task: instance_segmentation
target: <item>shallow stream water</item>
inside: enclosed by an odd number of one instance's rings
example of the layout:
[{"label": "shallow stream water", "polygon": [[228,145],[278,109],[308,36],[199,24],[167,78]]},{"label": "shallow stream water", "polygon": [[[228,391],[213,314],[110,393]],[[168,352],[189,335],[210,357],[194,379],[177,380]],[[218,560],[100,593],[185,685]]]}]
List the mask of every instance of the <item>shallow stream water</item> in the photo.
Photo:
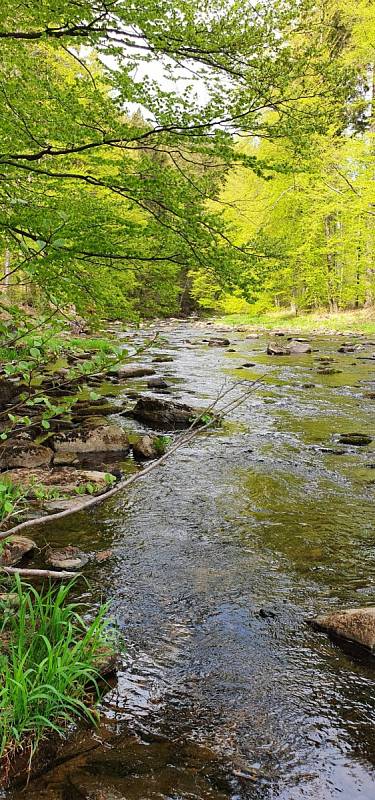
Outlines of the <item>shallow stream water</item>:
[{"label": "shallow stream water", "polygon": [[[263,380],[219,430],[204,434],[128,491],[47,531],[50,544],[77,544],[85,551],[113,548],[113,559],[88,569],[89,587],[81,586],[83,599],[110,599],[127,648],[117,680],[103,698],[100,728],[76,731],[62,748],[52,769],[29,784],[27,800],[152,800],[246,800],[332,800],[375,800],[375,658],[336,643],[310,628],[306,621],[318,613],[337,608],[374,604],[375,552],[375,400],[364,395],[375,388],[375,362],[361,358],[375,352],[375,342],[357,353],[338,354],[343,337],[312,337],[312,355],[272,357],[265,354],[268,335],[257,339],[193,325],[162,325],[160,342],[142,362],[159,353],[173,356],[173,362],[156,364],[158,372],[170,382],[173,398],[199,406],[208,405],[222,390],[240,380]],[[338,434],[346,432],[374,433],[374,442],[365,448],[337,444]],[[230,336],[231,348],[209,347],[200,341],[211,336]],[[320,357],[334,357],[330,365],[341,371],[328,375],[319,374]],[[26,793],[13,790],[6,800],[21,800]],[[42,545],[47,534],[44,528],[38,539]]]}]

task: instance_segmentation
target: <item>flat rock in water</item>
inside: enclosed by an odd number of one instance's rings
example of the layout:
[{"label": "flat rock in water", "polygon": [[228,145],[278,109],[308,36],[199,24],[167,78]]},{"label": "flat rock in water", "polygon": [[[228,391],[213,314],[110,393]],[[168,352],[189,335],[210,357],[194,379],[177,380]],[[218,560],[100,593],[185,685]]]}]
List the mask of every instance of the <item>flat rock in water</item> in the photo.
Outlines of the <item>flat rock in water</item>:
[{"label": "flat rock in water", "polygon": [[105,426],[90,428],[81,428],[80,430],[70,431],[56,435],[53,441],[54,451],[59,455],[69,453],[75,453],[73,454],[120,452],[124,455],[128,453],[130,448],[128,437],[125,431],[119,425],[103,425]]},{"label": "flat rock in water", "polygon": [[152,358],[152,362],[155,363],[167,363],[175,361],[173,360],[175,359],[171,356],[165,356],[159,355],[161,356],[156,356]]},{"label": "flat rock in water", "polygon": [[0,559],[0,564],[3,566],[11,566],[21,561],[24,556],[32,552],[37,546],[34,541],[26,537],[14,535],[5,540]]},{"label": "flat rock in water", "polygon": [[164,389],[168,388],[168,384],[166,380],[163,378],[156,376],[150,378],[147,382],[147,386],[150,388],[155,389]]},{"label": "flat rock in water", "polygon": [[27,468],[31,468],[44,466],[50,464],[53,457],[53,453],[51,449],[42,445],[38,445],[26,439],[19,438],[0,443],[0,469]]},{"label": "flat rock in water", "polygon": [[76,495],[77,488],[83,493],[90,493],[89,488],[93,489],[94,494],[100,493],[108,488],[108,484],[105,472],[93,470],[81,470],[70,467],[60,467],[55,469],[48,469],[38,468],[31,470],[18,469],[16,470],[10,470],[4,474],[11,482],[28,489],[28,496],[31,497],[35,496],[35,492],[34,487],[44,486],[48,489],[53,489],[55,493],[65,496],[71,494]]},{"label": "flat rock in water", "polygon": [[204,412],[200,409],[196,409],[184,404],[178,404],[171,401],[160,398],[154,397],[141,396],[130,414],[140,421],[158,429],[167,430],[175,428],[185,428],[189,427],[196,416]]},{"label": "flat rock in water", "polygon": [[88,561],[90,558],[77,547],[69,545],[67,547],[59,549],[54,549],[48,548],[46,556],[46,563],[56,569],[61,570],[80,570]]},{"label": "flat rock in water", "polygon": [[130,378],[142,377],[155,374],[155,369],[147,366],[137,365],[131,364],[133,365],[125,365],[121,367],[117,370],[117,374],[119,378],[125,379]]},{"label": "flat rock in water", "polygon": [[372,437],[366,434],[358,433],[350,433],[346,434],[341,434],[339,438],[339,443],[346,444],[356,446],[364,446],[369,445],[372,441]]},{"label": "flat rock in water", "polygon": [[87,494],[86,496],[68,499],[64,499],[49,501],[43,503],[43,507],[49,514],[60,513],[66,511],[79,511],[81,507],[85,504],[87,500]]},{"label": "flat rock in water", "polygon": [[123,409],[122,405],[102,401],[99,403],[95,403],[79,406],[74,406],[72,410],[72,416],[75,421],[79,421],[82,419],[102,416],[103,420],[102,424],[107,424],[105,417],[112,414],[120,413]]},{"label": "flat rock in water", "polygon": [[317,373],[320,374],[325,375],[329,375],[338,374],[342,372],[341,370],[336,369],[332,367],[320,367],[322,368],[318,368]]},{"label": "flat rock in water", "polygon": [[360,345],[347,344],[345,344],[339,347],[338,352],[340,353],[352,353],[360,349]]},{"label": "flat rock in water", "polygon": [[308,342],[300,340],[290,340],[288,347],[291,354],[306,354],[311,353],[311,346]]},{"label": "flat rock in water", "polygon": [[267,351],[266,351],[268,355],[272,355],[281,356],[290,355],[290,351],[289,347],[283,347],[277,343],[275,342],[270,342],[267,347]]},{"label": "flat rock in water", "polygon": [[223,338],[213,338],[208,341],[208,346],[211,347],[226,347],[230,345],[230,343],[229,339]]},{"label": "flat rock in water", "polygon": [[312,626],[331,634],[359,644],[367,648],[373,653],[375,653],[375,607],[366,607],[362,608],[347,609],[320,616],[311,621]]}]

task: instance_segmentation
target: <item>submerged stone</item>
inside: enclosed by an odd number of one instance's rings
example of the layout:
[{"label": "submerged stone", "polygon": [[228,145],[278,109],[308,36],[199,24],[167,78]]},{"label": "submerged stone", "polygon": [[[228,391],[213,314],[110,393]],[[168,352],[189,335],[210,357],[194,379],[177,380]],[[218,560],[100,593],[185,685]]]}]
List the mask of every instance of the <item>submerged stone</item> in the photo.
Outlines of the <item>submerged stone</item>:
[{"label": "submerged stone", "polygon": [[141,377],[155,374],[155,370],[151,367],[133,364],[125,365],[119,368],[117,372],[118,377],[123,379]]},{"label": "submerged stone", "polygon": [[346,444],[356,446],[364,446],[369,445],[372,441],[372,437],[366,434],[358,433],[350,433],[346,434],[341,434],[339,438],[339,443]]},{"label": "submerged stone", "polygon": [[84,553],[77,547],[69,545],[67,547],[59,549],[48,549],[46,557],[46,563],[58,570],[77,570],[82,568],[87,563],[89,559],[88,555]]}]

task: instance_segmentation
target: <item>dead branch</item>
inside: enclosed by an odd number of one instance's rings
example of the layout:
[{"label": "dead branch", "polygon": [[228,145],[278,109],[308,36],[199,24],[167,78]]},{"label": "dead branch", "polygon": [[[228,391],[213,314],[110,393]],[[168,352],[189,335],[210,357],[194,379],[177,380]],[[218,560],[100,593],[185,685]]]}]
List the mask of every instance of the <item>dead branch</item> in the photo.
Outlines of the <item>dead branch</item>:
[{"label": "dead branch", "polygon": [[[37,526],[45,525],[51,522],[65,518],[78,511],[84,511],[106,500],[141,479],[169,459],[172,454],[198,437],[200,433],[214,426],[218,419],[214,417],[204,424],[199,425],[203,418],[217,407],[217,403],[240,386],[246,384],[246,390],[238,397],[230,399],[220,410],[221,415],[234,410],[246,400],[254,386],[261,384],[261,378],[249,383],[245,381],[241,381],[230,387],[223,390],[212,404],[205,410],[195,417],[190,427],[185,433],[178,437],[177,441],[158,459],[149,464],[146,468],[127,479],[119,482],[116,486],[103,494],[91,498],[81,505],[79,509],[69,509],[50,515],[44,515],[36,519],[32,519],[18,524],[4,532],[0,532],[0,541],[27,529]],[[38,573],[46,576],[47,572],[39,569]],[[21,574],[21,570],[14,569]],[[52,576],[58,574],[53,572]]]}]

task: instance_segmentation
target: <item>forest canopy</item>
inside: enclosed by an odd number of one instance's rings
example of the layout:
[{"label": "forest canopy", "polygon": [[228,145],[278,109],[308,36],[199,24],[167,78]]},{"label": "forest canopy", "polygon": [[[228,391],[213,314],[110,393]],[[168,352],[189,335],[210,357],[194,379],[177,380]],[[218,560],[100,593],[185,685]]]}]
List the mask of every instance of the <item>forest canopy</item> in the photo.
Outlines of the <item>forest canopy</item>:
[{"label": "forest canopy", "polygon": [[132,318],[190,311],[195,304],[213,309],[257,302],[267,306],[290,303],[309,308],[319,304],[334,308],[373,302],[374,283],[372,237],[375,211],[373,202],[374,70],[370,32],[374,27],[374,10],[371,2],[263,2],[258,4],[197,0],[151,2],[42,0],[18,5],[4,0],[0,25],[1,183],[0,233],[4,267],[1,280],[3,303],[38,303],[62,309],[73,305],[78,312]]}]

